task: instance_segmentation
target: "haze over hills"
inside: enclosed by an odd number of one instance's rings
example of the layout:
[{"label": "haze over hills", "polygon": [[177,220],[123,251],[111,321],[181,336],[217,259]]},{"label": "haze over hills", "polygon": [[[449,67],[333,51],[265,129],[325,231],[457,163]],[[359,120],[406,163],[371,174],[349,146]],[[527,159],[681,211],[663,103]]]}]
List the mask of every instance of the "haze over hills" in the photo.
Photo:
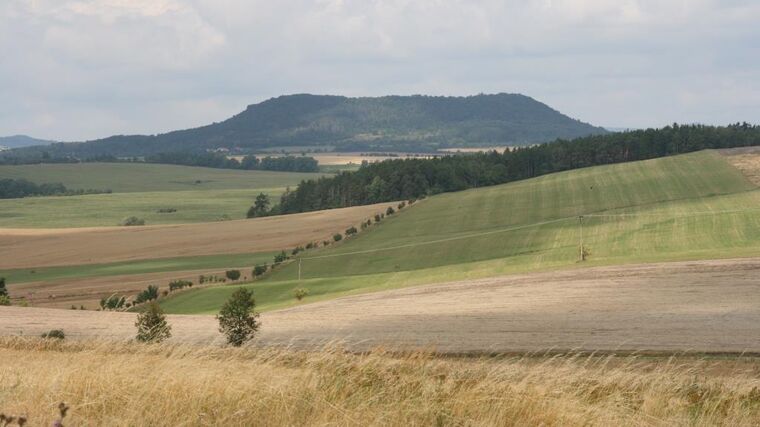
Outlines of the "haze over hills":
[{"label": "haze over hills", "polygon": [[173,151],[201,151],[218,148],[238,148],[249,150],[289,146],[315,146],[349,151],[372,150],[422,151],[454,146],[524,145],[564,138],[568,138],[607,133],[605,129],[575,120],[526,95],[501,94],[460,97],[394,96],[367,98],[303,94],[283,96],[249,106],[242,112],[224,121],[201,127],[155,135],[116,136],[81,143],[59,144],[45,149],[56,155],[90,156],[99,155],[134,156]]},{"label": "haze over hills", "polygon": [[0,150],[3,147],[12,149],[13,148],[17,148],[31,146],[48,145],[54,143],[55,141],[44,140],[31,137],[24,135],[16,135],[12,136],[0,137]]}]

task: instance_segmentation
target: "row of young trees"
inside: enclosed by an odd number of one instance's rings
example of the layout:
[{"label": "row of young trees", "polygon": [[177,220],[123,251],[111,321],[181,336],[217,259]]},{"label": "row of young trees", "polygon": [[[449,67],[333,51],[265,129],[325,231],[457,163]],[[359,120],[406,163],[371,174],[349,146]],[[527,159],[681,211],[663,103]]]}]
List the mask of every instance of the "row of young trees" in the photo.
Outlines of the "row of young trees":
[{"label": "row of young trees", "polygon": [[660,129],[651,129],[585,137],[572,140],[561,140],[529,147],[516,148],[502,153],[492,152],[425,159],[396,159],[364,165],[356,172],[343,172],[333,177],[302,181],[295,190],[286,192],[273,211],[284,214],[417,198],[427,195],[505,183],[561,171],[599,165],[648,159],[702,150],[760,145],[760,127],[743,123],[722,127],[695,125],[681,126],[676,124]]},{"label": "row of young trees", "polygon": [[4,179],[0,179],[0,199],[8,199],[29,197],[38,196],[61,196],[91,194],[110,193],[110,190],[80,189],[74,190],[66,188],[62,183],[45,183],[39,184],[23,179],[13,179],[8,178]]}]

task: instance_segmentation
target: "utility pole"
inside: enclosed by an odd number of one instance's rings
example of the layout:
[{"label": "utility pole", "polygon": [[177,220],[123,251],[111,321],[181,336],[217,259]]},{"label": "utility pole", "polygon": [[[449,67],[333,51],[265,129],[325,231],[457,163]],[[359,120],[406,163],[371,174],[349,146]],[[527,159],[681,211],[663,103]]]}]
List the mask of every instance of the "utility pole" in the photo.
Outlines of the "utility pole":
[{"label": "utility pole", "polygon": [[301,279],[301,263],[302,259],[300,258],[299,257],[298,264],[298,280],[300,283]]},{"label": "utility pole", "polygon": [[579,252],[580,257],[579,257],[581,262],[585,260],[583,243],[583,218],[585,218],[581,215],[577,218],[579,218],[580,230],[580,254]]}]

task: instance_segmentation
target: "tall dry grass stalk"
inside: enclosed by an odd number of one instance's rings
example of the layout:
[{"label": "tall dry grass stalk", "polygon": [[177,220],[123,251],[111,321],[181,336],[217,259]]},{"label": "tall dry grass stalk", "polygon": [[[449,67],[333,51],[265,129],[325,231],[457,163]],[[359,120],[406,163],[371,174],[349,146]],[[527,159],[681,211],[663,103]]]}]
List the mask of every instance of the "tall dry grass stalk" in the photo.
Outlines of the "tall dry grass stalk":
[{"label": "tall dry grass stalk", "polygon": [[753,359],[721,359],[564,356],[449,359],[422,352],[398,355],[378,351],[361,355],[346,354],[337,346],[309,352],[285,349],[233,348],[70,342],[23,338],[1,338],[0,343],[0,411],[28,415],[29,425],[49,425],[56,417],[60,401],[70,404],[66,425],[153,426],[212,425],[236,426],[325,425],[335,426],[402,425],[524,426],[529,425],[714,425],[747,426],[760,424],[760,361]]}]

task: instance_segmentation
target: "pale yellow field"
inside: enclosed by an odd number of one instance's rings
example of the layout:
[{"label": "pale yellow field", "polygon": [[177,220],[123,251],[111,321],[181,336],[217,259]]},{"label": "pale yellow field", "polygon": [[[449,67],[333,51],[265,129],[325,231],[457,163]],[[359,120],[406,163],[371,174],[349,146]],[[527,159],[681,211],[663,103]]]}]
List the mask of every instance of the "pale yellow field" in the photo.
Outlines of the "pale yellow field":
[{"label": "pale yellow field", "polygon": [[690,357],[640,359],[635,357],[551,356],[461,359],[440,358],[424,351],[395,356],[379,350],[354,356],[333,346],[307,353],[284,349],[225,349],[189,346],[67,342],[33,339],[4,338],[0,340],[0,413],[25,416],[30,426],[51,425],[58,417],[58,404],[65,401],[70,408],[63,425],[154,426],[270,426],[293,425],[336,426],[612,426],[751,426],[760,424],[760,363],[754,358],[704,360]]}]

